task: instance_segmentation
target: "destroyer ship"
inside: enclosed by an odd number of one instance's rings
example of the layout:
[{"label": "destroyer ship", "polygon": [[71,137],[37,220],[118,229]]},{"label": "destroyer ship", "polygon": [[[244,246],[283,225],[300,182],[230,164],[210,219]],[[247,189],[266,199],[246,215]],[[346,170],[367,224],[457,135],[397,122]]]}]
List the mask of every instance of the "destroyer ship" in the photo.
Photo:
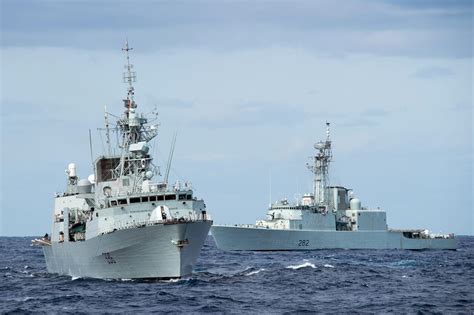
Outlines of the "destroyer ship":
[{"label": "destroyer ship", "polygon": [[[124,101],[124,112],[116,121],[115,126],[109,123],[109,113],[105,112],[105,132],[107,147],[104,154],[93,161],[93,174],[86,178],[80,180],[75,163],[70,163],[66,170],[67,187],[64,193],[57,194],[54,203],[52,233],[40,239],[33,240],[33,244],[42,246],[47,268],[50,273],[80,277],[115,279],[155,278],[162,279],[179,278],[191,274],[199,255],[212,223],[206,212],[206,206],[203,200],[195,197],[190,183],[168,185],[168,178],[174,147],[173,143],[165,175],[159,182],[152,181],[153,177],[161,175],[159,167],[154,164],[150,149],[152,145],[150,141],[157,136],[158,124],[152,125],[149,117],[137,112],[137,104],[134,99],[134,84],[137,75],[132,70],[129,54],[130,49],[127,41],[123,49],[127,62],[125,66],[124,81],[127,85],[127,95]],[[116,146],[111,143],[111,135],[114,131],[117,136]]]},{"label": "destroyer ship", "polygon": [[330,124],[326,122],[326,140],[317,142],[314,146],[316,152],[312,159],[312,164],[307,164],[308,169],[314,174],[313,192],[302,196],[297,202],[291,203],[285,199],[270,205],[265,219],[256,221],[255,225],[215,225],[210,229],[218,248],[225,250],[240,250],[263,251],[331,249],[408,249],[412,250],[433,249],[449,249],[453,250],[457,248],[457,238],[452,234],[430,234],[428,230],[423,229],[403,230],[388,229],[386,218],[386,212],[380,208],[370,209],[362,206],[360,199],[356,198],[351,189],[340,186],[329,186],[329,166],[332,159],[332,142],[330,138]]}]

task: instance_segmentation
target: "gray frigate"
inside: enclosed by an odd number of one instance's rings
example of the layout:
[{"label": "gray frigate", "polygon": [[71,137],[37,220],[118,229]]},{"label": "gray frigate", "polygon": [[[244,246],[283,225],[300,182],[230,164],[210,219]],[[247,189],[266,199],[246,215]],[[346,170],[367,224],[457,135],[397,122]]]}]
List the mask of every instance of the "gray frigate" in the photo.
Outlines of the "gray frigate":
[{"label": "gray frigate", "polygon": [[316,152],[312,159],[314,163],[306,165],[314,175],[313,192],[302,196],[297,202],[292,203],[285,199],[270,205],[265,219],[256,221],[256,224],[224,225],[212,225],[211,232],[218,248],[225,250],[251,250],[256,251],[291,250],[333,249],[409,249],[413,250],[430,249],[456,249],[458,241],[454,234],[434,234],[425,229],[400,230],[387,228],[386,211],[379,208],[372,208],[362,207],[361,201],[354,195],[352,190],[345,187],[329,185],[329,165],[332,159],[332,143],[330,136],[329,123],[326,123],[326,140],[317,142],[314,146]]},{"label": "gray frigate", "polygon": [[[107,146],[104,153],[93,161],[93,174],[80,180],[75,163],[68,164],[66,171],[66,191],[55,196],[52,219],[53,225],[51,234],[39,239],[33,240],[33,244],[42,246],[48,272],[77,277],[110,278],[132,279],[137,278],[178,278],[189,275],[195,265],[212,223],[207,213],[204,201],[195,197],[190,183],[182,183],[168,184],[168,178],[174,147],[173,143],[165,175],[158,182],[152,181],[153,177],[161,175],[159,167],[154,164],[150,149],[153,144],[149,142],[157,136],[158,124],[151,124],[152,120],[146,115],[137,112],[137,104],[134,99],[134,84],[136,76],[130,61],[129,54],[128,40],[123,50],[127,60],[124,82],[128,85],[123,114],[116,118],[115,126],[109,123],[109,113],[105,110],[105,133]],[[116,133],[117,145],[111,143],[111,133]]]}]

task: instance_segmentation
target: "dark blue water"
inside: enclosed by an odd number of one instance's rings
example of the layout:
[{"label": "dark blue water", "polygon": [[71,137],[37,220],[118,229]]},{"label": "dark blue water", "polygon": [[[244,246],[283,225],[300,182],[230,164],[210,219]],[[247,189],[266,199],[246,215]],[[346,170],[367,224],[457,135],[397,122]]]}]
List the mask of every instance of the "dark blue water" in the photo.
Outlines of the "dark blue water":
[{"label": "dark blue water", "polygon": [[176,281],[109,281],[89,279],[74,279],[70,277],[47,274],[41,249],[29,246],[31,238],[11,238],[1,237],[0,242],[0,313],[29,311],[54,313],[71,312],[222,312],[243,313],[272,312],[379,313],[383,312],[410,313],[473,313],[474,306],[474,237],[461,237],[459,251],[336,250],[324,250],[300,252],[223,252],[216,248],[211,237],[207,241],[192,277]]}]

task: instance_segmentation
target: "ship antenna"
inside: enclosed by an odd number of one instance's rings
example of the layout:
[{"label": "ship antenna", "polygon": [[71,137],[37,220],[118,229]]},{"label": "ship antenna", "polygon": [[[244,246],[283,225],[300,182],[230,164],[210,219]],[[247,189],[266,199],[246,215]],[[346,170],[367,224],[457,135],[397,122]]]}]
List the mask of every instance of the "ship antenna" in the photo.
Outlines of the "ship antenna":
[{"label": "ship antenna", "polygon": [[127,99],[123,101],[125,102],[125,107],[129,110],[136,107],[136,105],[134,101],[134,91],[133,82],[136,82],[136,72],[132,70],[134,65],[130,63],[130,60],[129,51],[134,49],[130,47],[129,48],[128,39],[127,37],[125,44],[125,47],[121,49],[123,50],[121,51],[125,51],[127,62],[125,66],[126,72],[123,73],[123,77],[124,83],[128,83],[128,88]]},{"label": "ship antenna", "polygon": [[91,129],[89,129],[89,143],[90,147],[91,163],[93,168],[94,174],[95,177],[95,165],[93,157],[93,151],[92,140]]},{"label": "ship antenna", "polygon": [[330,141],[330,123],[326,121],[326,134],[327,136],[326,141]]},{"label": "ship antenna", "polygon": [[104,107],[104,115],[106,134],[106,140],[108,152],[107,152],[109,156],[111,155],[111,151],[110,134],[109,127],[108,114],[106,104]]},{"label": "ship antenna", "polygon": [[269,207],[271,207],[272,203],[272,175],[271,168],[269,168]]},{"label": "ship antenna", "polygon": [[166,169],[165,176],[164,180],[165,184],[168,184],[169,173],[170,171],[173,155],[174,153],[176,140],[177,136],[177,132],[175,132],[173,136],[172,145],[170,151],[167,165]]}]

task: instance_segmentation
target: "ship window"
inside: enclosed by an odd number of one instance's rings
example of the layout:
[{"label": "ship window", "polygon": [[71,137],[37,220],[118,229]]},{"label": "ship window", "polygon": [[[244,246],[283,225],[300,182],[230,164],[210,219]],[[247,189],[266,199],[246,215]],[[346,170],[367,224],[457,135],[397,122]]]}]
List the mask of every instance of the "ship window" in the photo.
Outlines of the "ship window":
[{"label": "ship window", "polygon": [[165,200],[176,200],[176,195],[166,195],[165,198]]},{"label": "ship window", "polygon": [[157,198],[158,202],[160,200],[164,200],[164,196],[162,195],[158,195]]},{"label": "ship window", "polygon": [[140,198],[138,197],[132,197],[134,198],[130,198],[130,203],[136,203],[140,202]]},{"label": "ship window", "polygon": [[192,195],[187,195],[187,200],[192,200]]},{"label": "ship window", "polygon": [[148,202],[149,200],[148,196],[144,197],[142,197],[141,200],[141,202]]},{"label": "ship window", "polygon": [[157,200],[157,196],[150,196],[149,200],[152,201],[156,201]]},{"label": "ship window", "polygon": [[112,206],[116,206],[117,205],[117,201],[116,200],[112,200],[111,203]]},{"label": "ship window", "polygon": [[186,195],[184,194],[180,194],[179,196],[179,200],[185,200],[186,199]]},{"label": "ship window", "polygon": [[117,200],[119,205],[122,205],[127,204],[127,199],[119,199]]}]

